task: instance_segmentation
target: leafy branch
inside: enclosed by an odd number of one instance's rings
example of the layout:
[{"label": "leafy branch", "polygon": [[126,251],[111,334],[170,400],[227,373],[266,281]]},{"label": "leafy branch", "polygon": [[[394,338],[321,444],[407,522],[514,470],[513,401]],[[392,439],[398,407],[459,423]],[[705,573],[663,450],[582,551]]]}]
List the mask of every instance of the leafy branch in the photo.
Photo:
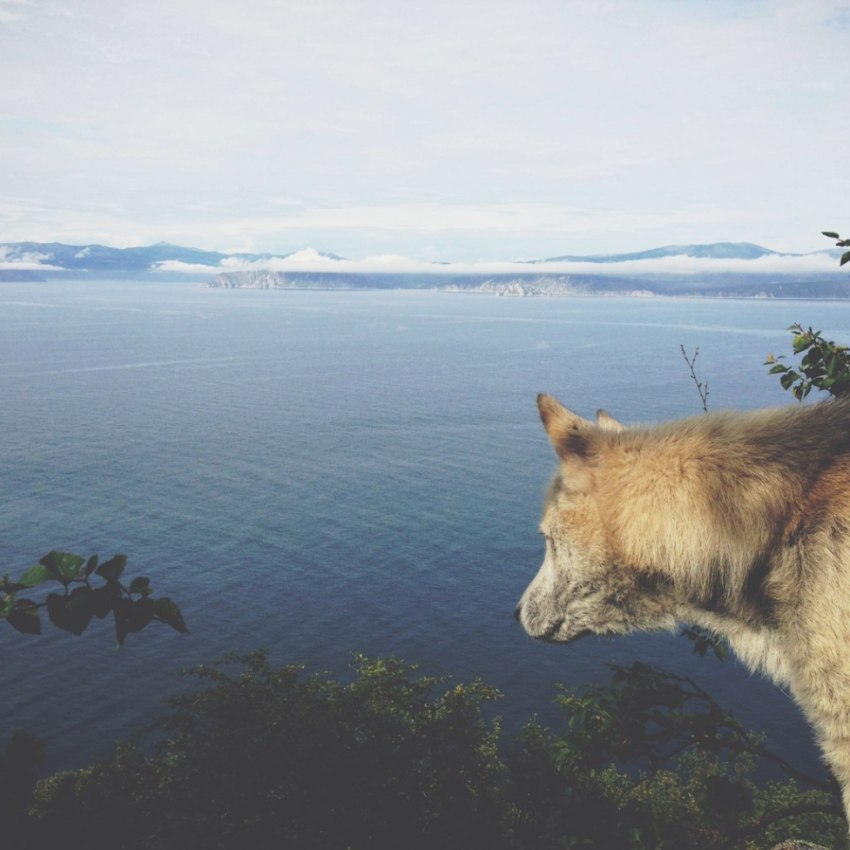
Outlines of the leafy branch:
[{"label": "leafy branch", "polygon": [[[833,396],[838,397],[850,394],[850,355],[848,347],[823,338],[822,333],[811,328],[804,329],[801,324],[796,323],[786,328],[793,333],[792,347],[795,355],[803,355],[798,370],[781,362],[785,356],[769,354],[764,365],[770,366],[769,374],[779,374],[783,389],[791,391],[800,402],[814,389],[826,392]],[[824,231],[823,235],[836,241],[838,247],[850,247],[850,239],[842,239],[837,232]],[[840,257],[839,267],[850,262],[850,250]]]},{"label": "leafy branch", "polygon": [[681,628],[680,636],[686,637],[694,643],[693,652],[703,658],[710,649],[714,655],[718,660],[723,661],[726,659],[727,655],[726,645],[723,643],[722,639],[709,630],[697,625],[688,625]]},{"label": "leafy branch", "polygon": [[794,811],[778,810],[771,820],[806,813],[825,812],[841,816],[837,783],[806,774],[764,746],[764,736],[747,730],[693,680],[640,662],[627,666],[612,664],[613,680],[610,686],[592,685],[582,697],[566,690],[557,700],[570,719],[564,743],[572,754],[593,765],[634,761],[647,763],[654,772],[663,769],[693,748],[705,753],[726,754],[731,767],[743,759],[740,766],[749,767],[748,759],[769,763],[780,769],[785,775],[826,796],[804,801],[794,800]]},{"label": "leafy branch", "polygon": [[[46,608],[50,622],[55,626],[76,635],[81,636],[93,618],[103,619],[111,613],[114,620],[117,642],[120,647],[129,633],[141,631],[152,621],[162,622],[181,633],[189,633],[179,607],[168,597],[153,598],[149,578],[140,576],[132,579],[128,586],[121,582],[128,558],[119,554],[100,564],[96,554],[87,559],[69,552],[51,551],[13,582],[6,574],[0,583],[0,619],[5,619],[14,629],[25,634],[42,634],[41,610]],[[62,592],[50,592],[42,601],[35,601],[28,596],[31,590],[51,582],[62,585]],[[99,586],[92,586],[94,576],[103,580]]]},{"label": "leafy branch", "polygon": [[645,760],[655,769],[659,769],[688,748],[698,745],[703,749],[717,752],[724,750],[739,754],[748,754],[774,763],[790,776],[813,788],[832,793],[837,790],[836,784],[808,775],[792,766],[783,758],[763,747],[763,736],[746,730],[738,720],[724,710],[715,699],[691,679],[641,662],[634,662],[628,666],[610,664],[614,682],[609,686],[592,685],[583,697],[566,691],[557,701],[570,714],[572,733],[578,740],[593,741],[596,746],[603,746],[610,761]]},{"label": "leafy branch", "polygon": [[[841,247],[850,247],[850,239],[842,239],[837,232],[825,231],[822,234],[828,238],[836,240],[836,246]],[[843,253],[839,262],[839,266],[843,266],[850,261],[850,251]]]},{"label": "leafy branch", "polygon": [[798,322],[786,328],[794,334],[792,344],[794,355],[802,355],[798,371],[781,362],[785,356],[768,355],[764,364],[770,367],[769,374],[781,374],[780,382],[783,389],[791,391],[796,398],[801,401],[814,389],[824,391],[833,396],[843,396],[850,393],[850,355],[848,347],[823,338],[822,332],[811,328],[804,329]]}]

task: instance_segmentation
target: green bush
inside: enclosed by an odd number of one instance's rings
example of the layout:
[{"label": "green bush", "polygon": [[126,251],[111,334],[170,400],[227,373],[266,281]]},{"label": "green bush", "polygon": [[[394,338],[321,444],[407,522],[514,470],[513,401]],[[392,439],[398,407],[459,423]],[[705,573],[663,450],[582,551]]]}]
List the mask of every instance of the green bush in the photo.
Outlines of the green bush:
[{"label": "green bush", "polygon": [[[811,327],[805,328],[798,322],[786,328],[793,334],[792,347],[794,355],[801,357],[797,370],[782,362],[785,355],[768,355],[765,365],[770,366],[770,374],[779,374],[782,387],[801,401],[814,389],[825,392],[834,397],[850,396],[850,354],[847,347],[823,338],[822,332]],[[835,240],[838,247],[850,247],[850,239],[842,239],[838,233],[826,230],[822,235]],[[850,250],[841,255],[839,265],[843,266],[850,261]]]},{"label": "green bush", "polygon": [[249,847],[350,848],[403,846],[412,848],[502,846],[503,766],[497,747],[497,728],[480,719],[479,704],[496,696],[496,691],[478,682],[435,692],[438,680],[419,676],[396,659],[355,659],[355,679],[346,685],[323,677],[302,678],[296,666],[273,670],[262,652],[243,658],[241,672],[230,676],[220,668],[201,668],[196,674],[210,681],[210,687],[171,700],[171,711],[155,728],[166,736],[148,757],[135,747],[124,747],[114,758],[86,770],[56,775],[37,786],[34,815],[39,840],[45,847],[73,835],[78,845],[93,848],[218,848]]},{"label": "green bush", "polygon": [[760,784],[753,779],[754,768],[771,754],[691,682],[643,665],[615,669],[612,684],[579,695],[564,690],[558,698],[565,722],[554,731],[530,722],[512,745],[500,745],[498,721],[484,721],[481,708],[499,695],[480,681],[464,685],[424,676],[396,659],[355,658],[353,678],[347,684],[322,676],[306,677],[296,665],[274,669],[260,651],[224,666],[204,667],[195,672],[207,685],[171,700],[169,712],[151,728],[147,749],[138,742],[121,747],[112,758],[79,771],[60,773],[37,784],[18,846],[32,849],[65,846],[121,850],[125,848],[335,848],[490,848],[510,850],[558,848],[724,850],[762,848],[799,833],[837,849],[844,846],[845,824],[829,791],[791,782]]},{"label": "green bush", "polygon": [[[550,847],[709,850],[766,848],[791,837],[804,836],[836,848],[846,847],[846,827],[834,786],[803,775],[765,748],[762,738],[746,730],[691,680],[637,662],[628,667],[613,666],[613,678],[608,686],[591,686],[582,696],[565,690],[558,699],[567,724],[559,734],[530,723],[522,733],[523,749],[512,768],[513,792],[521,795],[519,808],[527,813],[521,847]],[[759,782],[754,778],[772,764],[780,775],[796,774],[797,781]]]}]

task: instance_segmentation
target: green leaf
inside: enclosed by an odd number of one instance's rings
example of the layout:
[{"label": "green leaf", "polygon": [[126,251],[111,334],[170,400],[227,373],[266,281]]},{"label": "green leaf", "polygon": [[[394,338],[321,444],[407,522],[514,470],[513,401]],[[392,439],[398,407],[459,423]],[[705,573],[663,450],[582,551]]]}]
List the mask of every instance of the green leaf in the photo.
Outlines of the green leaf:
[{"label": "green leaf", "polygon": [[113,609],[118,647],[123,646],[127,634],[140,631],[154,618],[154,602],[146,598],[140,599],[133,602],[125,597],[117,601]]},{"label": "green leaf", "polygon": [[14,610],[15,604],[15,597],[10,594],[0,601],[0,619],[5,619],[9,617]]},{"label": "green leaf", "polygon": [[96,568],[95,573],[108,581],[117,581],[122,574],[126,566],[127,560],[127,556],[118,554]]},{"label": "green leaf", "polygon": [[122,647],[129,630],[128,626],[130,619],[132,604],[129,599],[123,598],[116,600],[113,608],[114,622],[116,633],[117,646]]},{"label": "green leaf", "polygon": [[76,588],[69,596],[62,596],[58,594],[50,594],[47,599],[48,613],[53,624],[62,629],[79,636],[83,633],[94,615],[95,611],[94,592],[89,586]]},{"label": "green leaf", "polygon": [[98,555],[94,553],[88,560],[85,567],[84,572],[85,577],[88,578],[97,567],[98,565]]},{"label": "green leaf", "polygon": [[809,347],[812,343],[811,336],[804,334],[794,336],[792,344],[794,353],[797,354]]},{"label": "green leaf", "polygon": [[149,596],[152,591],[150,585],[150,580],[146,577],[135,577],[130,585],[129,592],[132,594],[140,594],[144,597]]},{"label": "green leaf", "polygon": [[822,360],[822,352],[820,348],[816,347],[812,347],[801,360],[802,365],[807,366],[812,366],[818,363]]},{"label": "green leaf", "polygon": [[842,266],[849,262],[850,262],[850,251],[844,253],[841,257],[839,262],[839,266]]},{"label": "green leaf", "polygon": [[62,594],[52,593],[47,596],[47,607],[50,620],[59,627],[63,628],[65,609],[65,598]]},{"label": "green leaf", "polygon": [[842,366],[840,356],[833,352],[829,352],[826,357],[825,360],[826,373],[829,378],[835,379]]},{"label": "green leaf", "polygon": [[189,632],[179,608],[170,598],[165,597],[153,601],[155,616],[163,622],[170,626],[177,631],[184,634],[188,634]]},{"label": "green leaf", "polygon": [[828,231],[823,231],[822,234],[828,238],[835,239],[840,239],[840,238],[839,234],[834,232]]},{"label": "green leaf", "polygon": [[139,631],[147,625],[153,617],[154,613],[154,604],[152,600],[145,598],[134,601],[130,614],[130,631]]},{"label": "green leaf", "polygon": [[99,619],[103,619],[112,611],[116,601],[122,598],[120,588],[115,584],[108,584],[93,590],[93,612]]},{"label": "green leaf", "polygon": [[784,390],[788,390],[791,386],[799,377],[798,373],[793,371],[789,371],[780,377],[780,382]]},{"label": "green leaf", "polygon": [[41,634],[41,626],[40,611],[36,604],[29,600],[18,600],[14,611],[6,620],[17,630],[25,634]]},{"label": "green leaf", "polygon": [[78,576],[80,569],[84,563],[84,559],[80,556],[65,552],[59,552],[54,550],[49,553],[40,559],[40,564],[44,566],[50,573],[55,578],[66,586],[74,579]]},{"label": "green leaf", "polygon": [[53,577],[52,573],[42,564],[37,564],[24,572],[19,579],[20,583],[28,587],[34,587]]},{"label": "green leaf", "polygon": [[28,585],[18,582],[11,582],[8,576],[5,576],[0,584],[0,592],[7,594],[14,594],[20,591],[28,588]]}]

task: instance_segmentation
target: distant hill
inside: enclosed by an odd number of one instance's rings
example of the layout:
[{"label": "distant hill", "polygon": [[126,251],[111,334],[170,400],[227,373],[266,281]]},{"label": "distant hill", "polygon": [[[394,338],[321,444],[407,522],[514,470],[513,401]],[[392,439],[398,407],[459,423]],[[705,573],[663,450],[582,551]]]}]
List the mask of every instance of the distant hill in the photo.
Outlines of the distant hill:
[{"label": "distant hill", "polygon": [[559,262],[568,261],[602,263],[614,263],[655,259],[667,257],[682,256],[705,259],[732,259],[751,260],[766,256],[801,256],[794,254],[784,254],[750,243],[736,243],[723,242],[719,243],[666,246],[638,252],[617,254],[584,256],[578,255],[564,255],[531,262]]},{"label": "distant hill", "polygon": [[[798,271],[813,265],[804,261],[808,255],[783,253],[750,243],[725,243],[670,245],[637,252],[602,255],[565,255],[513,263],[458,264],[451,263],[409,264],[417,271],[370,271],[358,261],[347,261],[336,255],[307,250],[294,254],[228,254],[166,243],[119,249],[96,244],[70,245],[60,243],[16,242],[0,244],[0,282],[54,279],[193,280],[215,287],[239,288],[376,289],[438,289],[516,295],[616,294],[623,295],[691,295],[748,297],[819,298],[850,298],[850,278],[826,264],[823,272]],[[487,267],[508,269],[503,272],[482,270]],[[834,254],[832,248],[811,254]],[[569,269],[569,263],[582,263],[581,268]],[[280,272],[280,260],[291,260]],[[567,268],[554,266],[546,268],[545,264],[567,264]],[[696,260],[689,267],[686,257]]]},{"label": "distant hill", "polygon": [[[143,247],[113,248],[96,244],[80,245],[70,245],[59,243],[13,242],[0,245],[0,255],[5,249],[5,260],[10,261],[32,257],[39,257],[43,263],[60,267],[67,272],[104,273],[148,273],[155,264],[167,261],[177,261],[185,263],[216,266],[229,256],[222,253],[178,246],[163,242]],[[261,255],[235,255],[240,259],[259,259]]]},{"label": "distant hill", "polygon": [[[53,278],[155,277],[161,279],[166,275],[170,278],[209,276],[211,270],[219,267],[225,262],[260,263],[287,258],[291,254],[247,253],[224,253],[180,246],[165,242],[140,247],[116,248],[96,244],[70,245],[62,243],[11,242],[0,244],[0,258],[8,267],[19,261],[22,265],[22,269],[0,268],[7,273],[3,279],[10,280],[14,274],[17,280],[31,279],[23,274],[23,263],[30,272],[34,261],[53,268],[38,269],[37,274]],[[195,271],[160,270],[158,265],[163,263],[178,263],[208,268]],[[316,255],[333,261],[343,258],[327,253]]]}]

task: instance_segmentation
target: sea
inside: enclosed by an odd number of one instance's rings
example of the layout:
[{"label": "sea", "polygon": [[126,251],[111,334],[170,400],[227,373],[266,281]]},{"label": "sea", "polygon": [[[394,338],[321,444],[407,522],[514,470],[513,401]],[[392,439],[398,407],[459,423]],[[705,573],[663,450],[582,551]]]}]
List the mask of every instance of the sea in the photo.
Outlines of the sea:
[{"label": "sea", "polygon": [[811,733],[789,695],[732,661],[696,657],[688,639],[668,634],[589,638],[571,646],[544,645],[527,637],[513,618],[514,607],[543,557],[538,525],[541,501],[556,460],[538,419],[534,396],[544,390],[588,417],[601,406],[626,423],[702,414],[701,401],[680,346],[692,357],[711,410],[795,403],[763,365],[767,354],[791,353],[788,325],[799,320],[841,340],[850,328],[850,302],[624,297],[516,298],[431,291],[279,291],[211,289],[188,283],[74,282],[0,284],[0,572],[15,577],[50,550],[129,556],[127,576],[149,576],[155,595],[172,597],[182,608],[190,635],[155,622],[117,649],[112,624],[95,620],[81,638],[47,625],[42,636],[26,636],[0,623],[0,732],[23,728],[47,742],[46,771],[79,767],[105,755],[163,711],[166,698],[194,686],[182,671],[237,653],[266,647],[274,664],[303,663],[307,672],[348,676],[353,653],[396,656],[455,683],[481,678],[504,694],[488,711],[500,715],[508,739],[533,715],[556,728],[564,722],[554,702],[559,686],[578,689],[610,679],[609,665],[641,660],[690,677],[791,760],[809,771],[822,770]]}]

